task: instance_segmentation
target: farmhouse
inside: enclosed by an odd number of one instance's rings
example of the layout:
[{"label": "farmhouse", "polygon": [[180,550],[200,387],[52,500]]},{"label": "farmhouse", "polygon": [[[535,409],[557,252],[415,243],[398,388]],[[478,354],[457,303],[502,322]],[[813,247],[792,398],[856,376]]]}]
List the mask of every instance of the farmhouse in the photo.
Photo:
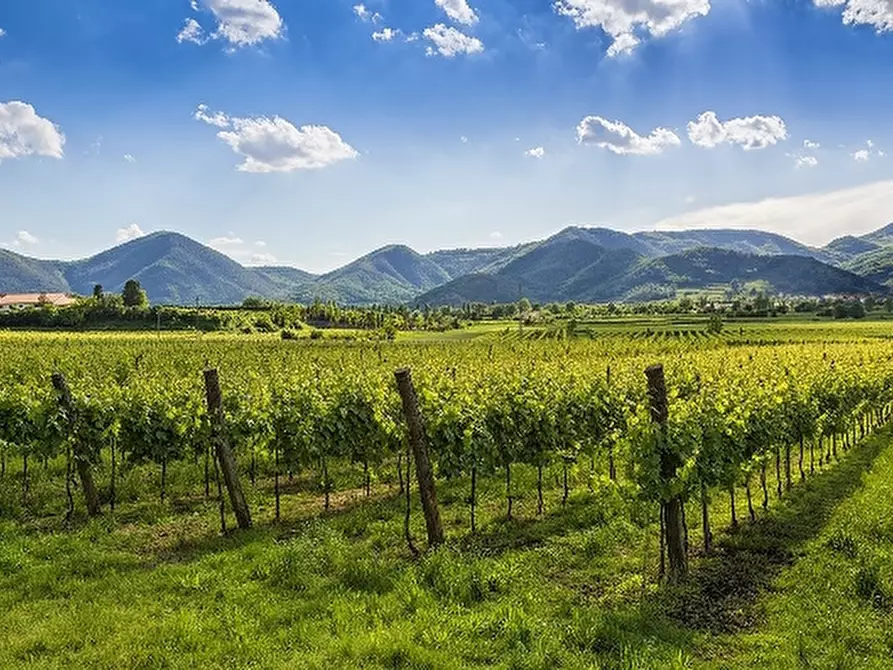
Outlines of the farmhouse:
[{"label": "farmhouse", "polygon": [[21,294],[6,294],[0,293],[0,312],[16,310],[31,307],[36,307],[44,305],[52,305],[56,307],[67,307],[77,302],[71,295],[62,293],[43,293]]}]

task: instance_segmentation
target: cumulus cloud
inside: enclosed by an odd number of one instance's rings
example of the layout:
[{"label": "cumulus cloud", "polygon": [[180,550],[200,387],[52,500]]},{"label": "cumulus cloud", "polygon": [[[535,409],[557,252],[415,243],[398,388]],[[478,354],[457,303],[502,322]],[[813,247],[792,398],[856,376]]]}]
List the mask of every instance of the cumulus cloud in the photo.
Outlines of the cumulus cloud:
[{"label": "cumulus cloud", "polygon": [[115,239],[118,244],[144,236],[144,233],[137,223],[133,223],[126,227],[117,229]]},{"label": "cumulus cloud", "polygon": [[251,255],[249,264],[254,265],[264,265],[274,263],[278,260],[274,255],[267,253],[256,253]]},{"label": "cumulus cloud", "polygon": [[475,11],[471,8],[466,0],[435,0],[435,4],[443,10],[449,18],[455,22],[465,25],[472,25],[478,22],[479,18]]},{"label": "cumulus cloud", "polygon": [[233,48],[257,45],[262,41],[282,38],[285,30],[285,26],[277,10],[269,0],[201,0],[201,7],[196,0],[191,3],[193,10],[198,11],[203,8],[211,13],[216,21],[216,30],[209,35],[195,19],[187,19],[177,38],[178,42],[187,41],[202,45],[211,39],[222,39],[229,43]]},{"label": "cumulus cloud", "polygon": [[883,157],[887,154],[877,148],[875,144],[872,140],[867,140],[865,146],[868,148],[861,149],[851,153],[853,159],[858,162],[866,162],[877,157]]},{"label": "cumulus cloud", "polygon": [[452,27],[448,27],[443,24],[437,24],[428,28],[423,31],[423,36],[433,43],[434,47],[428,47],[426,51],[427,55],[432,56],[436,54],[449,58],[462,54],[470,54],[481,53],[484,49],[484,45],[479,39],[466,35]]},{"label": "cumulus cloud", "polygon": [[538,147],[532,148],[524,152],[526,156],[535,158],[540,159],[544,157],[545,153],[544,147]]},{"label": "cumulus cloud", "polygon": [[298,128],[282,117],[250,117],[246,118],[230,117],[222,112],[210,113],[206,106],[201,105],[194,115],[196,119],[222,129],[216,136],[246,160],[237,168],[241,171],[258,173],[287,172],[302,169],[318,169],[345,160],[354,159],[360,154],[327,126],[307,125]]},{"label": "cumulus cloud", "polygon": [[372,39],[378,42],[388,42],[401,35],[401,31],[398,29],[393,29],[386,27],[380,31],[372,32]]},{"label": "cumulus cloud", "polygon": [[230,126],[230,120],[223,112],[210,112],[208,106],[205,104],[199,104],[194,114],[194,119],[219,128],[226,128]]},{"label": "cumulus cloud", "polygon": [[744,202],[705,209],[665,219],[657,223],[655,227],[661,230],[707,229],[721,228],[766,230],[790,236],[804,243],[820,246],[843,234],[863,235],[889,223],[893,209],[893,179],[847,189],[789,197],[771,198],[756,202]]},{"label": "cumulus cloud", "polygon": [[664,149],[679,146],[681,142],[678,136],[671,130],[664,128],[656,128],[646,137],[641,136],[621,121],[613,121],[597,116],[588,116],[581,121],[577,128],[577,139],[580,144],[591,144],[620,155],[654,155],[662,153]]},{"label": "cumulus cloud", "polygon": [[6,32],[3,28],[0,28],[0,38],[4,37],[7,33]]},{"label": "cumulus cloud", "polygon": [[363,3],[361,3],[354,6],[353,9],[354,13],[362,20],[366,22],[378,23],[380,21],[384,18],[377,12],[370,12]]},{"label": "cumulus cloud", "polygon": [[816,167],[818,164],[818,160],[815,156],[807,155],[802,155],[800,156],[794,156],[795,161],[795,165],[798,169],[806,167]]},{"label": "cumulus cloud", "polygon": [[125,161],[132,164],[136,162],[136,160],[134,156],[128,153],[123,155],[123,157]]},{"label": "cumulus cloud", "polygon": [[469,142],[469,138],[466,136],[460,136],[460,140],[463,144],[467,144]]},{"label": "cumulus cloud", "polygon": [[193,17],[186,20],[184,26],[178,34],[176,39],[178,43],[188,42],[200,45],[205,44],[209,38],[199,23]]},{"label": "cumulus cloud", "polygon": [[816,142],[806,139],[803,143],[803,147],[806,149],[813,150],[818,149],[821,147],[820,143]]},{"label": "cumulus cloud", "polygon": [[688,135],[691,142],[700,147],[713,148],[721,144],[730,144],[740,146],[745,150],[759,150],[775,144],[787,138],[787,129],[784,121],[779,116],[753,116],[720,121],[714,112],[706,111],[688,125]]},{"label": "cumulus cloud", "polygon": [[0,247],[11,249],[17,249],[26,246],[32,246],[37,244],[41,241],[36,236],[25,230],[20,230],[13,241],[0,243]]},{"label": "cumulus cloud", "polygon": [[59,128],[49,120],[38,115],[32,105],[19,101],[13,101],[6,103],[0,103],[0,161],[34,155],[46,156],[58,159],[64,158],[63,148],[66,138]]},{"label": "cumulus cloud", "polygon": [[893,31],[893,0],[814,0],[814,4],[818,7],[824,8],[843,7],[842,19],[845,24],[852,25],[868,25],[872,27],[879,33]]},{"label": "cumulus cloud", "polygon": [[640,44],[640,34],[660,39],[689,21],[708,14],[711,9],[710,0],[557,0],[554,4],[555,12],[571,18],[578,29],[598,27],[614,40],[608,50],[608,56],[613,57],[631,51]]}]

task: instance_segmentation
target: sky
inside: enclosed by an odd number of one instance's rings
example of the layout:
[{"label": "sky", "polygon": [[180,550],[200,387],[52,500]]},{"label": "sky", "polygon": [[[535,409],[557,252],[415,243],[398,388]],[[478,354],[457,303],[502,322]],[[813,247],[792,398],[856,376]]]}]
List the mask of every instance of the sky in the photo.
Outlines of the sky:
[{"label": "sky", "polygon": [[81,258],[154,230],[180,231],[248,265],[286,264],[321,273],[387,244],[406,244],[421,252],[456,247],[504,246],[545,237],[568,225],[598,225],[623,230],[729,227],[770,229],[818,246],[840,235],[865,233],[893,219],[893,0],[363,0],[77,0],[3,0],[0,4],[0,246],[42,258]]}]

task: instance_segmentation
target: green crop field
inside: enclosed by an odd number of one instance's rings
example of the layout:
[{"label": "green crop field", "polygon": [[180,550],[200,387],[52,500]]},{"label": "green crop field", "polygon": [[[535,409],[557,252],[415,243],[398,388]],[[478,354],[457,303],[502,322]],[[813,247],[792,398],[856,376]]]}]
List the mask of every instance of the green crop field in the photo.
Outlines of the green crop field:
[{"label": "green crop field", "polygon": [[[709,333],[706,320],[632,318],[528,327],[505,321],[447,333],[399,334],[395,342],[282,339],[273,335],[0,333],[0,662],[2,668],[619,668],[893,668],[893,380],[893,326],[884,321],[743,320]],[[444,539],[439,543],[418,488],[418,447],[393,373],[411,369]],[[252,524],[239,529],[219,452],[232,449]],[[208,409],[204,370],[219,370],[223,417]],[[666,381],[666,421],[660,412],[663,394],[645,368],[662,363]],[[53,373],[62,373],[70,398],[53,385]]]}]

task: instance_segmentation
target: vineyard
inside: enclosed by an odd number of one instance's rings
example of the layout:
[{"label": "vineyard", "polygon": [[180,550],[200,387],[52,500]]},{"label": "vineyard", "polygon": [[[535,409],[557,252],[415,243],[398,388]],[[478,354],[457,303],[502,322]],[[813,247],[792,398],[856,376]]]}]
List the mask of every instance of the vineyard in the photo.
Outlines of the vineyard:
[{"label": "vineyard", "polygon": [[[817,491],[832,497],[868,445],[882,440],[893,401],[893,342],[855,330],[831,337],[821,331],[781,329],[765,337],[677,333],[673,336],[612,333],[604,337],[483,337],[466,341],[335,343],[215,336],[0,334],[1,562],[13,581],[8,605],[37,592],[34,602],[8,610],[3,622],[24,637],[0,643],[0,657],[39,667],[161,667],[283,667],[336,665],[374,667],[695,667],[683,630],[703,624],[704,614],[678,602],[706,565],[729,553],[730,546]],[[178,585],[149,621],[127,609],[123,622],[100,617],[93,635],[108,657],[73,647],[69,630],[61,647],[41,633],[21,628],[48,603],[80,597],[90,580],[151,598],[128,574],[142,570],[157,589],[164,572]],[[424,479],[411,418],[394,376],[402,368],[410,371],[437,500],[418,502],[417,482]],[[119,625],[148,626],[167,639],[146,661],[121,648]],[[246,522],[231,505],[225,468],[214,448],[222,442],[232,449],[251,519]],[[257,598],[277,603],[267,627],[254,628],[243,607]],[[57,562],[70,572],[57,588],[41,580],[38,556]],[[207,369],[218,372],[223,413],[208,409]],[[175,608],[196,606],[214,621],[176,622]],[[875,574],[872,598],[887,598],[887,572]],[[639,618],[635,638],[619,613],[632,607]],[[241,643],[205,639],[234,626]],[[441,537],[431,534],[430,503],[442,517]],[[714,611],[710,625],[738,619]],[[321,606],[323,623],[309,612]]]}]

